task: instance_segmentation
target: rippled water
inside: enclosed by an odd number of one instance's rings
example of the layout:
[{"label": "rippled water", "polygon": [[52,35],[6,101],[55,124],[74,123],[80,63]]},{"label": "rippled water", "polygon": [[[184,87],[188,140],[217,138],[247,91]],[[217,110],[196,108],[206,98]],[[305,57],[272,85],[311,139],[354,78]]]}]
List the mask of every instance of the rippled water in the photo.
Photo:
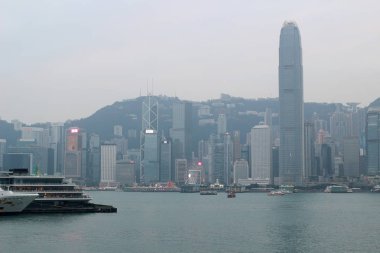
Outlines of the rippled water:
[{"label": "rippled water", "polygon": [[163,193],[92,192],[91,192],[95,203],[112,204],[118,208],[118,214],[70,214],[24,215],[0,217],[0,252],[58,252],[215,252],[379,252],[380,246],[380,194],[361,193],[347,194],[300,193],[277,197],[271,197],[261,193],[238,194],[235,199],[228,199],[224,193],[214,196],[201,196],[197,194]]}]

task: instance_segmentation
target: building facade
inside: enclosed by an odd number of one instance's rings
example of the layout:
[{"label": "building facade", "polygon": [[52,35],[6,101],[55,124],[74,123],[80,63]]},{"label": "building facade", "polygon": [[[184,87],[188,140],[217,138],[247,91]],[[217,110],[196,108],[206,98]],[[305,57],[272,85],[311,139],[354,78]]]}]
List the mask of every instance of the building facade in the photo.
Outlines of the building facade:
[{"label": "building facade", "polygon": [[251,166],[252,174],[252,178],[261,182],[264,180],[270,183],[272,158],[271,133],[270,127],[267,125],[258,125],[253,127],[251,131],[251,150],[252,168]]},{"label": "building facade", "polygon": [[301,39],[299,30],[296,24],[292,22],[285,22],[281,30],[280,38],[279,57],[279,90],[280,112],[280,148],[279,152],[280,166],[280,184],[303,185],[304,157],[304,113],[303,90],[303,75],[302,58]]}]

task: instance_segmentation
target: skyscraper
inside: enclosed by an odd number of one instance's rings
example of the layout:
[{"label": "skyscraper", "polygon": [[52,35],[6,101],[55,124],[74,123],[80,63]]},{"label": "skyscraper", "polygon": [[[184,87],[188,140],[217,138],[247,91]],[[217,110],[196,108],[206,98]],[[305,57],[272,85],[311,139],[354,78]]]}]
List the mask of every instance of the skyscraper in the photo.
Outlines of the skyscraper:
[{"label": "skyscraper", "polygon": [[74,127],[67,129],[66,134],[66,146],[65,151],[64,170],[64,174],[66,177],[78,179],[82,177],[83,179],[86,175],[85,171],[86,165],[86,152],[85,154],[86,146],[86,132],[81,129]]},{"label": "skyscraper", "polygon": [[142,126],[140,138],[140,180],[147,184],[159,181],[159,142],[157,130],[158,130],[158,103],[157,99],[148,94],[142,103]]},{"label": "skyscraper", "polygon": [[280,111],[280,147],[279,152],[280,166],[279,170],[280,184],[285,184],[302,185],[303,181],[304,161],[304,116],[303,93],[303,76],[302,57],[301,40],[299,30],[297,26],[294,22],[285,22],[281,30],[280,38],[279,57],[279,89]]},{"label": "skyscraper", "polygon": [[102,144],[101,147],[101,171],[100,184],[103,186],[113,186],[115,185],[116,177],[116,145],[114,144]]},{"label": "skyscraper", "polygon": [[366,145],[368,163],[367,166],[368,171],[368,175],[380,175],[380,108],[370,108],[367,113],[366,128]]},{"label": "skyscraper", "polygon": [[252,169],[252,178],[259,181],[264,181],[268,184],[270,183],[271,173],[271,164],[272,160],[271,155],[272,151],[271,142],[271,128],[267,125],[258,125],[253,127],[251,131],[251,151],[252,165],[251,163]]},{"label": "skyscraper", "polygon": [[172,128],[170,131],[170,136],[172,140],[173,146],[173,159],[181,159],[186,158],[189,162],[191,159],[191,149],[192,127],[192,104],[188,102],[182,103],[173,103],[173,121]]}]

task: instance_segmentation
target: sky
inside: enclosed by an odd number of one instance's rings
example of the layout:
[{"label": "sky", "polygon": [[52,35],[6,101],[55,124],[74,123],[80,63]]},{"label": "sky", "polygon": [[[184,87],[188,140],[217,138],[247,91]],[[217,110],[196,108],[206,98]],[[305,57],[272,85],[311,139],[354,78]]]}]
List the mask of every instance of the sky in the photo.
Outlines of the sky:
[{"label": "sky", "polygon": [[9,121],[15,118],[25,123],[48,122],[60,122],[87,117],[103,107],[125,99],[131,99],[146,94],[148,88],[155,95],[177,96],[181,99],[198,101],[219,98],[221,93],[247,98],[278,97],[278,52],[280,31],[284,20],[295,21],[299,26],[302,42],[304,78],[304,101],[334,103],[359,102],[364,107],[380,96],[380,1],[376,0],[307,0],[287,0],[125,0],[62,0],[58,1],[42,0],[0,0],[0,118]]}]

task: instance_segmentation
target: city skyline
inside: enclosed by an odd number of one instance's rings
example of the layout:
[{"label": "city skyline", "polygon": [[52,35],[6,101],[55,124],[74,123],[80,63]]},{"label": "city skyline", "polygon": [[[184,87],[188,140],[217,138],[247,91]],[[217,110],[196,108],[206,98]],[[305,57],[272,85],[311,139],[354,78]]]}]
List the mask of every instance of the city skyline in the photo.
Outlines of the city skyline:
[{"label": "city skyline", "polygon": [[380,95],[378,62],[380,34],[376,31],[379,20],[380,3],[368,0],[365,5],[355,1],[310,1],[306,3],[299,1],[280,3],[273,1],[257,1],[233,3],[226,1],[196,1],[174,2],[162,1],[146,2],[136,1],[104,3],[99,1],[78,4],[74,1],[55,3],[19,1],[1,1],[0,6],[2,21],[0,75],[3,91],[0,96],[0,117],[5,120],[19,119],[24,122],[58,122],[86,117],[105,105],[146,94],[147,85],[156,95],[165,94],[187,100],[204,100],[217,98],[221,92],[244,98],[278,97],[277,87],[278,27],[285,20],[295,20],[303,31],[304,59],[305,101],[320,102],[360,102],[366,106]]}]

